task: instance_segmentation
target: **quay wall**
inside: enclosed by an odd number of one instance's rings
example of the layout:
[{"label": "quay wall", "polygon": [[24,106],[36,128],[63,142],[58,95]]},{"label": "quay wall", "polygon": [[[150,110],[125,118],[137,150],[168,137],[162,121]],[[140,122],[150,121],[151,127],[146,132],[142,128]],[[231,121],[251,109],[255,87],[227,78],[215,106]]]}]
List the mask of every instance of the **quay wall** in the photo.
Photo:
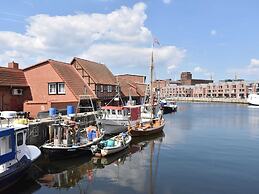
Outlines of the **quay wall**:
[{"label": "quay wall", "polygon": [[213,102],[230,103],[235,103],[244,104],[248,104],[247,99],[243,99],[229,98],[202,98],[198,97],[200,98],[194,97],[172,97],[170,98],[166,98],[169,100],[175,101],[192,102]]}]

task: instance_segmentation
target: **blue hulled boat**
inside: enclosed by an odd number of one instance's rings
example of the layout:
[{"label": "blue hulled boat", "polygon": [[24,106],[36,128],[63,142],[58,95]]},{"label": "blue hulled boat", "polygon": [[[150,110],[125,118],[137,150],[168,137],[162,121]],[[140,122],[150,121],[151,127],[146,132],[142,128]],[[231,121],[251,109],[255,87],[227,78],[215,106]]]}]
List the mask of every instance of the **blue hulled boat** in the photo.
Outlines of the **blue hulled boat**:
[{"label": "blue hulled boat", "polygon": [[25,125],[7,126],[3,127],[1,124],[0,129],[0,192],[6,189],[15,183],[26,174],[32,163],[34,161],[40,156],[41,152],[36,146],[28,145],[25,144],[26,140],[26,134],[28,127]]}]

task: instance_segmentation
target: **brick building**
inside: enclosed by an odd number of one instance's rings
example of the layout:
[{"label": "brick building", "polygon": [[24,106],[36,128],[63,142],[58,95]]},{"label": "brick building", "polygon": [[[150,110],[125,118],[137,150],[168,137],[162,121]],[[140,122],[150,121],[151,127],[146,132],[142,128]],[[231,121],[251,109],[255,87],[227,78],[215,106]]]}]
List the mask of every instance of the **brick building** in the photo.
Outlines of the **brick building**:
[{"label": "brick building", "polygon": [[197,79],[193,79],[192,76],[191,72],[182,72],[181,75],[181,80],[179,80],[182,86],[183,85],[191,85],[202,84],[213,83],[213,80]]},{"label": "brick building", "polygon": [[193,97],[207,97],[226,98],[246,98],[248,95],[248,88],[247,83],[243,80],[225,80],[217,83],[201,84],[199,84],[195,85],[193,92]]},{"label": "brick building", "polygon": [[145,95],[146,86],[145,82],[146,78],[145,76],[128,74],[123,74],[125,75],[117,75],[116,78],[119,84],[120,88],[121,96],[124,102],[126,102],[128,101],[130,97],[138,104],[142,103],[143,100]]},{"label": "brick building", "polygon": [[72,65],[78,72],[87,84],[95,94],[96,96],[103,104],[109,102],[118,92],[118,84],[115,77],[109,69],[103,64],[98,63],[91,61],[75,57],[72,61],[71,63]]},{"label": "brick building", "polygon": [[89,94],[92,98],[96,98],[95,94],[71,64],[65,63],[49,59],[45,61],[29,67],[24,69],[24,73],[28,83],[31,89],[32,100],[25,102],[24,106],[24,110],[30,112],[32,117],[36,117],[38,112],[44,111],[48,111],[52,107],[59,109],[66,109],[67,105],[72,105],[75,107],[77,106],[79,99],[79,95]]},{"label": "brick building", "polygon": [[0,67],[0,111],[6,111],[10,110],[17,111],[23,111],[23,104],[26,100],[30,100],[31,98],[30,89],[26,79],[23,71],[19,69],[19,64],[14,62],[12,62],[8,64],[8,68],[6,67]]}]

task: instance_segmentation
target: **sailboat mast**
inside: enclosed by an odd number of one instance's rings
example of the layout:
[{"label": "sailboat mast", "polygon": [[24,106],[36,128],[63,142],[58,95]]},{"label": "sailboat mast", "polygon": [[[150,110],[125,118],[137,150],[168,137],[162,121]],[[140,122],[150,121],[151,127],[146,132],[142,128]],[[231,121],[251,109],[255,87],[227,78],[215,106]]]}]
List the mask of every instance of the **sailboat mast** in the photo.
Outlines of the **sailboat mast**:
[{"label": "sailboat mast", "polygon": [[150,68],[150,101],[152,107],[154,103],[153,96],[153,77],[154,65],[153,52],[154,46],[153,44],[152,49],[151,61]]}]

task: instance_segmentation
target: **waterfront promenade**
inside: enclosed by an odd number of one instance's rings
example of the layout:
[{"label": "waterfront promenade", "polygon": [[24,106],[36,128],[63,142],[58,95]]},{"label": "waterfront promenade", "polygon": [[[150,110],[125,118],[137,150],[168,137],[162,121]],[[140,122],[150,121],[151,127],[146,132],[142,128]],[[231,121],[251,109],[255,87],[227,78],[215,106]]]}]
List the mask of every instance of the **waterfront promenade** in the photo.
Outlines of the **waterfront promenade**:
[{"label": "waterfront promenade", "polygon": [[215,102],[230,103],[247,104],[248,104],[247,99],[228,98],[209,98],[201,97],[203,98],[197,97],[171,97],[173,98],[168,98],[166,99],[174,101],[191,102]]}]

